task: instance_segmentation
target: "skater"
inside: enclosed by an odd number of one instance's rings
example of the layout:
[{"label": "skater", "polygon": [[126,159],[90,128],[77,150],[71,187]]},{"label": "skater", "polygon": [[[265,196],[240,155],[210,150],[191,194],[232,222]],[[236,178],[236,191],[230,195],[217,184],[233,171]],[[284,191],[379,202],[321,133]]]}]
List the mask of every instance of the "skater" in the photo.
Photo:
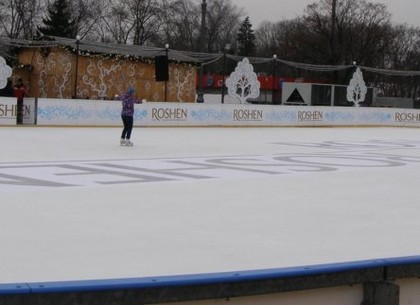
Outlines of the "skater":
[{"label": "skater", "polygon": [[24,98],[27,94],[27,90],[24,84],[23,83],[22,78],[19,77],[15,86],[14,87],[14,94],[17,99],[17,124],[23,124],[23,100]]},{"label": "skater", "polygon": [[135,103],[140,104],[146,101],[137,99],[134,95],[135,90],[133,87],[129,87],[126,93],[121,97],[122,105],[122,110],[121,115],[124,127],[122,133],[120,141],[120,146],[132,146],[133,142],[130,141],[133,125],[134,105]]}]

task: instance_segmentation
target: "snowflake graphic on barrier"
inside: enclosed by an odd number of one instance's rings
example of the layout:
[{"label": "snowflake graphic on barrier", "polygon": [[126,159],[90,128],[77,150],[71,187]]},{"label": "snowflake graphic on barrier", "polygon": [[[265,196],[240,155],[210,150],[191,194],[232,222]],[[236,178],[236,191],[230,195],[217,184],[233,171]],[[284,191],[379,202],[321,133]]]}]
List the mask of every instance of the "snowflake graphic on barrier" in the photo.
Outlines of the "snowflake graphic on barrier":
[{"label": "snowflake graphic on barrier", "polygon": [[0,89],[1,89],[5,88],[7,84],[7,80],[12,74],[12,68],[6,64],[6,62],[4,58],[0,56]]}]

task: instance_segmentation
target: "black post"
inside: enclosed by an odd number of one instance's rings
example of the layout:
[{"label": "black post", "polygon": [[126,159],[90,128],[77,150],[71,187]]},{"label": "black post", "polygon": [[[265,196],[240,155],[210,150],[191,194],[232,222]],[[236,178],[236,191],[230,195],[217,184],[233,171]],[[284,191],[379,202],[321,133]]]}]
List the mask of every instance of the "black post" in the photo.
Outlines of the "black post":
[{"label": "black post", "polygon": [[[166,57],[169,63],[168,52],[169,54],[169,44],[165,44],[165,47]],[[167,100],[167,80],[165,80],[165,103]]]},{"label": "black post", "polygon": [[331,50],[333,57],[334,62],[335,60],[335,50],[336,44],[335,46],[336,40],[336,20],[337,0],[333,0],[332,3],[331,22]]},{"label": "black post", "polygon": [[[207,5],[206,0],[203,0],[201,7],[202,9],[201,29],[200,38],[200,50],[203,54],[205,50],[205,33],[206,15],[206,11]],[[200,68],[199,87],[199,91],[197,95],[197,103],[203,103],[204,101],[203,86],[203,70],[204,68],[202,63],[201,62]]]},{"label": "black post", "polygon": [[272,104],[274,104],[275,98],[275,86],[276,70],[276,60],[277,56],[275,53],[273,56],[273,61],[272,78]]},{"label": "black post", "polygon": [[81,39],[79,35],[77,35],[76,38],[76,54],[75,71],[75,76],[74,87],[74,91],[73,98],[77,99],[77,93],[78,75],[78,71],[79,51],[80,39]]},{"label": "black post", "polygon": [[[338,48],[337,31],[337,0],[332,0],[331,22],[331,28],[330,49],[330,57],[331,55],[330,62],[333,64],[338,64],[338,54],[336,50]],[[333,74],[335,84],[336,82],[337,84],[340,80],[340,72],[336,70]]]},{"label": "black post", "polygon": [[223,72],[222,78],[223,76],[222,87],[222,96],[221,101],[222,105],[224,103],[225,89],[225,75],[226,57],[226,52],[229,51],[230,47],[230,44],[226,44],[223,53]]}]

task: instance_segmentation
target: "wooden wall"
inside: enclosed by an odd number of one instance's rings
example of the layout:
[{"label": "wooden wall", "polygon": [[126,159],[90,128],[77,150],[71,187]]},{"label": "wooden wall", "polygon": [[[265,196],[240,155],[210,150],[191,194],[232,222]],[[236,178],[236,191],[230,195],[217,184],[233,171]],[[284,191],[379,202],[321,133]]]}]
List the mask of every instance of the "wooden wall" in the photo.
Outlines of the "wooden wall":
[{"label": "wooden wall", "polygon": [[[75,90],[77,98],[102,99],[115,99],[115,95],[123,94],[129,86],[136,87],[136,96],[152,101],[160,102],[165,101],[165,86],[166,88],[166,102],[195,102],[196,69],[194,65],[179,63],[169,63],[169,82],[155,82],[155,66],[152,58],[148,62],[144,62],[121,59],[114,59],[96,56],[79,55],[77,61],[76,55],[60,47],[45,49],[35,48],[22,49],[18,56],[20,68],[15,69],[14,74],[22,77],[29,87],[29,96],[36,97],[61,98],[71,98],[75,96]],[[75,86],[76,72],[76,61],[78,67],[77,76],[77,86]]]}]

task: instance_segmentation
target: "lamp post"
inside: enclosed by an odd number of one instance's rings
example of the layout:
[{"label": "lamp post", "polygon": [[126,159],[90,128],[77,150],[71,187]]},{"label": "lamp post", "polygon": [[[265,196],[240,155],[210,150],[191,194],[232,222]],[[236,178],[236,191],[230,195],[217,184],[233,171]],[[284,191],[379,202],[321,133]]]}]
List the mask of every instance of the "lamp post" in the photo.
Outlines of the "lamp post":
[{"label": "lamp post", "polygon": [[273,62],[272,79],[272,104],[274,104],[275,96],[275,82],[276,72],[275,74],[276,66],[276,62],[277,56],[275,53],[273,56]]},{"label": "lamp post", "polygon": [[[336,25],[337,7],[337,0],[332,0],[331,22],[331,50],[333,54],[334,55],[335,55],[336,39]],[[333,59],[335,60],[335,56]]]},{"label": "lamp post", "polygon": [[[201,8],[202,10],[201,26],[200,37],[200,52],[204,53],[205,49],[205,37],[206,13],[207,5],[206,0],[202,0]],[[203,68],[203,63],[200,64],[199,86],[199,91],[197,94],[197,103],[203,103],[204,101],[203,86],[203,72],[204,66]]]},{"label": "lamp post", "polygon": [[224,103],[225,89],[225,72],[226,58],[226,54],[230,49],[230,44],[226,44],[223,53],[223,72],[222,90],[222,94],[221,101],[222,105]]},{"label": "lamp post", "polygon": [[[168,55],[169,51],[169,44],[165,44],[165,47],[166,59],[168,63],[169,61]],[[167,100],[167,79],[165,79],[165,103]],[[167,65],[169,66],[169,64]],[[169,69],[169,67],[167,68]]]},{"label": "lamp post", "polygon": [[81,38],[78,34],[76,37],[76,54],[75,71],[75,75],[74,88],[74,92],[73,97],[76,98],[77,98],[77,92],[78,74],[78,68],[79,52],[80,40]]}]

